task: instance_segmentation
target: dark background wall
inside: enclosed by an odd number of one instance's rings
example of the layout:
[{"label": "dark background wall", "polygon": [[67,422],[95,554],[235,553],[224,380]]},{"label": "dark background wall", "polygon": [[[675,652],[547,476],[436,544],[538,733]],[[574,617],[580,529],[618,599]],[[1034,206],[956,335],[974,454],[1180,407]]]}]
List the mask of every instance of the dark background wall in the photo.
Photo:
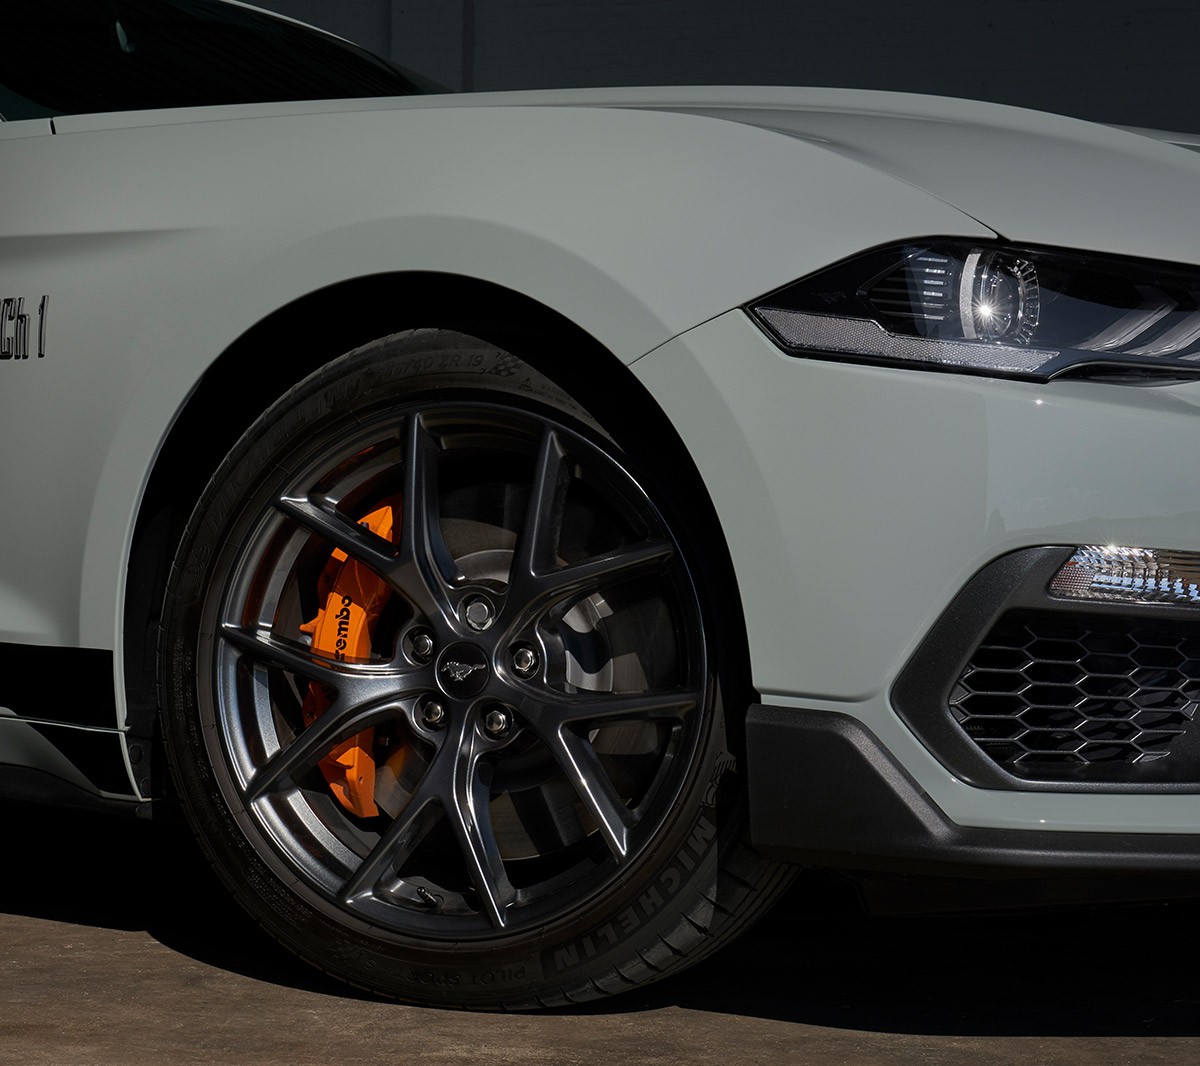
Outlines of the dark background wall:
[{"label": "dark background wall", "polygon": [[1200,4],[1195,0],[926,0],[867,0],[817,3],[799,0],[395,0],[255,0],[261,6],[324,27],[456,89],[481,90],[540,87],[657,84],[787,84],[883,88],[993,100],[1119,123],[1199,132]]}]

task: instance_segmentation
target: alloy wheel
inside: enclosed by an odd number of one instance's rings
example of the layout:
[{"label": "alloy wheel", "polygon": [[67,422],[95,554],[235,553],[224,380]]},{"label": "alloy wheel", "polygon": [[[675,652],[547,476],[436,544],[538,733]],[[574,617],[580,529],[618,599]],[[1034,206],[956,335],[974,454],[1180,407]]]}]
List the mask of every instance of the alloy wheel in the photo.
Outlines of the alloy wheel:
[{"label": "alloy wheel", "polygon": [[256,831],[326,906],[400,936],[455,940],[513,935],[568,916],[637,863],[670,816],[702,743],[710,697],[703,628],[692,576],[663,517],[606,438],[512,404],[442,401],[360,415],[352,432],[316,433],[302,455],[261,485],[218,596],[207,606],[199,650],[212,667],[197,678],[214,718],[206,737],[228,804],[245,811]]}]

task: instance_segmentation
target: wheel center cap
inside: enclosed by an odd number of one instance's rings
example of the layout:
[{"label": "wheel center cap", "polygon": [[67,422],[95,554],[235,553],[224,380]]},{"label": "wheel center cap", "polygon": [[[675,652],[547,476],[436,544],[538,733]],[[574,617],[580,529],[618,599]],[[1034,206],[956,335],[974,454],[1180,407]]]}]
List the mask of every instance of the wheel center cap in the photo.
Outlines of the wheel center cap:
[{"label": "wheel center cap", "polygon": [[484,688],[490,675],[489,661],[484,651],[476,645],[464,641],[447,646],[438,659],[436,673],[438,682],[443,691],[452,698],[465,699],[473,697]]}]

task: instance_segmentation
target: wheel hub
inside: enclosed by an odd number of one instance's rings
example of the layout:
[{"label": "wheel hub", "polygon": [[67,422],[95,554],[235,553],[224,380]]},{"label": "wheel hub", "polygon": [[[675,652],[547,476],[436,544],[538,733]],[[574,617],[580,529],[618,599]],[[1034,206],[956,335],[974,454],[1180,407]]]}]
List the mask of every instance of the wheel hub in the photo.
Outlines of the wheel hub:
[{"label": "wheel hub", "polygon": [[436,672],[438,685],[447,696],[462,700],[471,699],[485,688],[491,676],[490,663],[487,655],[480,646],[467,642],[458,642],[448,646],[438,658]]}]

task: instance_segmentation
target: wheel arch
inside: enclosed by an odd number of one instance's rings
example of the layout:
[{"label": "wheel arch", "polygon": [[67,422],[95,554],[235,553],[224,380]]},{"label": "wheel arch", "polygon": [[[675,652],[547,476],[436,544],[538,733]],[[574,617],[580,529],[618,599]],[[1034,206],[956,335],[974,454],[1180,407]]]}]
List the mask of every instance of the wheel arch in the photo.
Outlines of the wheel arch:
[{"label": "wheel arch", "polygon": [[259,415],[296,382],[345,352],[382,336],[414,328],[455,329],[515,352],[586,406],[606,426],[619,425],[626,450],[656,454],[675,508],[688,508],[688,527],[713,582],[715,600],[706,606],[719,631],[715,636],[740,680],[733,717],[754,701],[740,594],[720,522],[694,461],[658,402],[614,353],[566,316],[528,296],[487,281],[455,274],[407,272],[373,275],[336,283],[294,300],[246,330],[213,361],[177,413],[155,456],[136,512],[123,590],[121,660],[131,770],[142,796],[162,796],[169,790],[159,734],[156,655],[159,609],[175,551],[196,500],[230,448]]}]

